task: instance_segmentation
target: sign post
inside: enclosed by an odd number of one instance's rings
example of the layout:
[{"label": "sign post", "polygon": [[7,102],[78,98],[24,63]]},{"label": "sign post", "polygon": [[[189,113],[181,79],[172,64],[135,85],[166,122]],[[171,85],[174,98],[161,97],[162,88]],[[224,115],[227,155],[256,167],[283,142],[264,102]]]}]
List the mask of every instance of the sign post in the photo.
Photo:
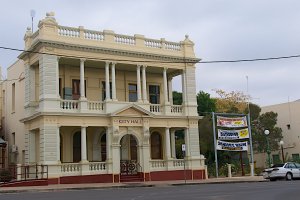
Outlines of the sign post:
[{"label": "sign post", "polygon": [[185,157],[186,153],[186,145],[184,144],[182,144],[182,149],[184,160],[184,175],[185,185],[186,183],[186,165],[185,167],[186,163],[185,164],[186,159],[185,161],[186,155]]}]

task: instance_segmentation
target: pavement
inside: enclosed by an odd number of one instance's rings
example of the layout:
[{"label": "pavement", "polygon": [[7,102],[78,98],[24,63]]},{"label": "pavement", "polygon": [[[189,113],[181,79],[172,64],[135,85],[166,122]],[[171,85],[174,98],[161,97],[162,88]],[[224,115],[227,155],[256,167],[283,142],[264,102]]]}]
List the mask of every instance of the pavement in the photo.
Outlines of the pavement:
[{"label": "pavement", "polygon": [[262,182],[267,181],[261,176],[242,176],[244,177],[220,178],[211,178],[203,180],[191,180],[183,181],[185,180],[173,181],[158,181],[140,182],[118,183],[100,183],[78,184],[59,184],[43,186],[37,186],[15,187],[0,187],[0,193],[8,193],[31,192],[41,192],[73,190],[80,190],[97,189],[120,188],[144,187],[162,187],[175,186],[186,185],[209,184],[217,184],[232,183],[255,182]]}]

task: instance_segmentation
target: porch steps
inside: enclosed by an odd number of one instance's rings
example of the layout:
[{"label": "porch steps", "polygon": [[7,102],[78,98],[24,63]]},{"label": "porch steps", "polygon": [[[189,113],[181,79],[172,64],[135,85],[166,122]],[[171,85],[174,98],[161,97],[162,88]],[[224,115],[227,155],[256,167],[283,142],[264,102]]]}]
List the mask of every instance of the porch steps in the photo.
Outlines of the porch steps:
[{"label": "porch steps", "polygon": [[139,175],[138,174],[136,175],[121,175],[120,178],[120,182],[143,182],[143,178]]}]

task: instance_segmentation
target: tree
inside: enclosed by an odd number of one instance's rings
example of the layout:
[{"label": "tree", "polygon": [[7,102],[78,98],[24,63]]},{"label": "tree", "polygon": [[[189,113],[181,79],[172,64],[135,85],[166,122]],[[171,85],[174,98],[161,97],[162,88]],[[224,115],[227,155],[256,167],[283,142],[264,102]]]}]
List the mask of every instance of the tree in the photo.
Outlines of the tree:
[{"label": "tree", "polygon": [[216,111],[222,113],[245,113],[243,112],[247,109],[247,105],[248,99],[251,98],[247,95],[243,94],[243,92],[236,91],[232,91],[228,93],[223,90],[217,89],[218,90],[214,90],[219,96],[219,98],[216,98]]},{"label": "tree", "polygon": [[199,115],[206,115],[210,113],[215,111],[216,109],[216,99],[211,98],[209,93],[203,92],[205,91],[200,91],[197,95],[197,106],[198,104],[197,110]]},{"label": "tree", "polygon": [[182,93],[181,92],[173,91],[173,104],[176,105],[182,105]]},{"label": "tree", "polygon": [[[280,140],[283,138],[282,133],[282,129],[278,127],[276,127],[278,114],[271,111],[272,112],[267,112],[259,116],[257,120],[253,121],[252,127],[253,145],[254,150],[258,152],[266,152],[267,148],[266,143],[266,136],[269,140],[270,150],[278,150]],[[267,136],[264,133],[265,130],[269,130],[271,133]]]},{"label": "tree", "polygon": [[[260,114],[261,110],[261,109],[258,105],[251,103],[249,103],[250,114],[251,116],[251,121],[257,120]],[[249,113],[249,112],[248,108],[243,112],[247,114]]]}]

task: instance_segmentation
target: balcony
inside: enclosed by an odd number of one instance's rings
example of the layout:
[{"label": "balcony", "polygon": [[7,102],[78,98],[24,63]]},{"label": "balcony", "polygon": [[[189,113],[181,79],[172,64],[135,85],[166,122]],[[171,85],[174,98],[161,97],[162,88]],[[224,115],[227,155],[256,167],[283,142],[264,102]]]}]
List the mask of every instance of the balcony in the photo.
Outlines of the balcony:
[{"label": "balcony", "polygon": [[173,105],[151,104],[149,103],[147,104],[135,102],[117,102],[109,101],[111,102],[95,101],[91,101],[69,100],[61,99],[59,103],[60,107],[60,112],[69,113],[83,113],[100,114],[104,114],[111,113],[117,110],[122,108],[133,104],[139,106],[147,111],[152,113],[155,115],[164,115],[179,116],[183,116],[184,114],[184,106],[180,105]]}]

